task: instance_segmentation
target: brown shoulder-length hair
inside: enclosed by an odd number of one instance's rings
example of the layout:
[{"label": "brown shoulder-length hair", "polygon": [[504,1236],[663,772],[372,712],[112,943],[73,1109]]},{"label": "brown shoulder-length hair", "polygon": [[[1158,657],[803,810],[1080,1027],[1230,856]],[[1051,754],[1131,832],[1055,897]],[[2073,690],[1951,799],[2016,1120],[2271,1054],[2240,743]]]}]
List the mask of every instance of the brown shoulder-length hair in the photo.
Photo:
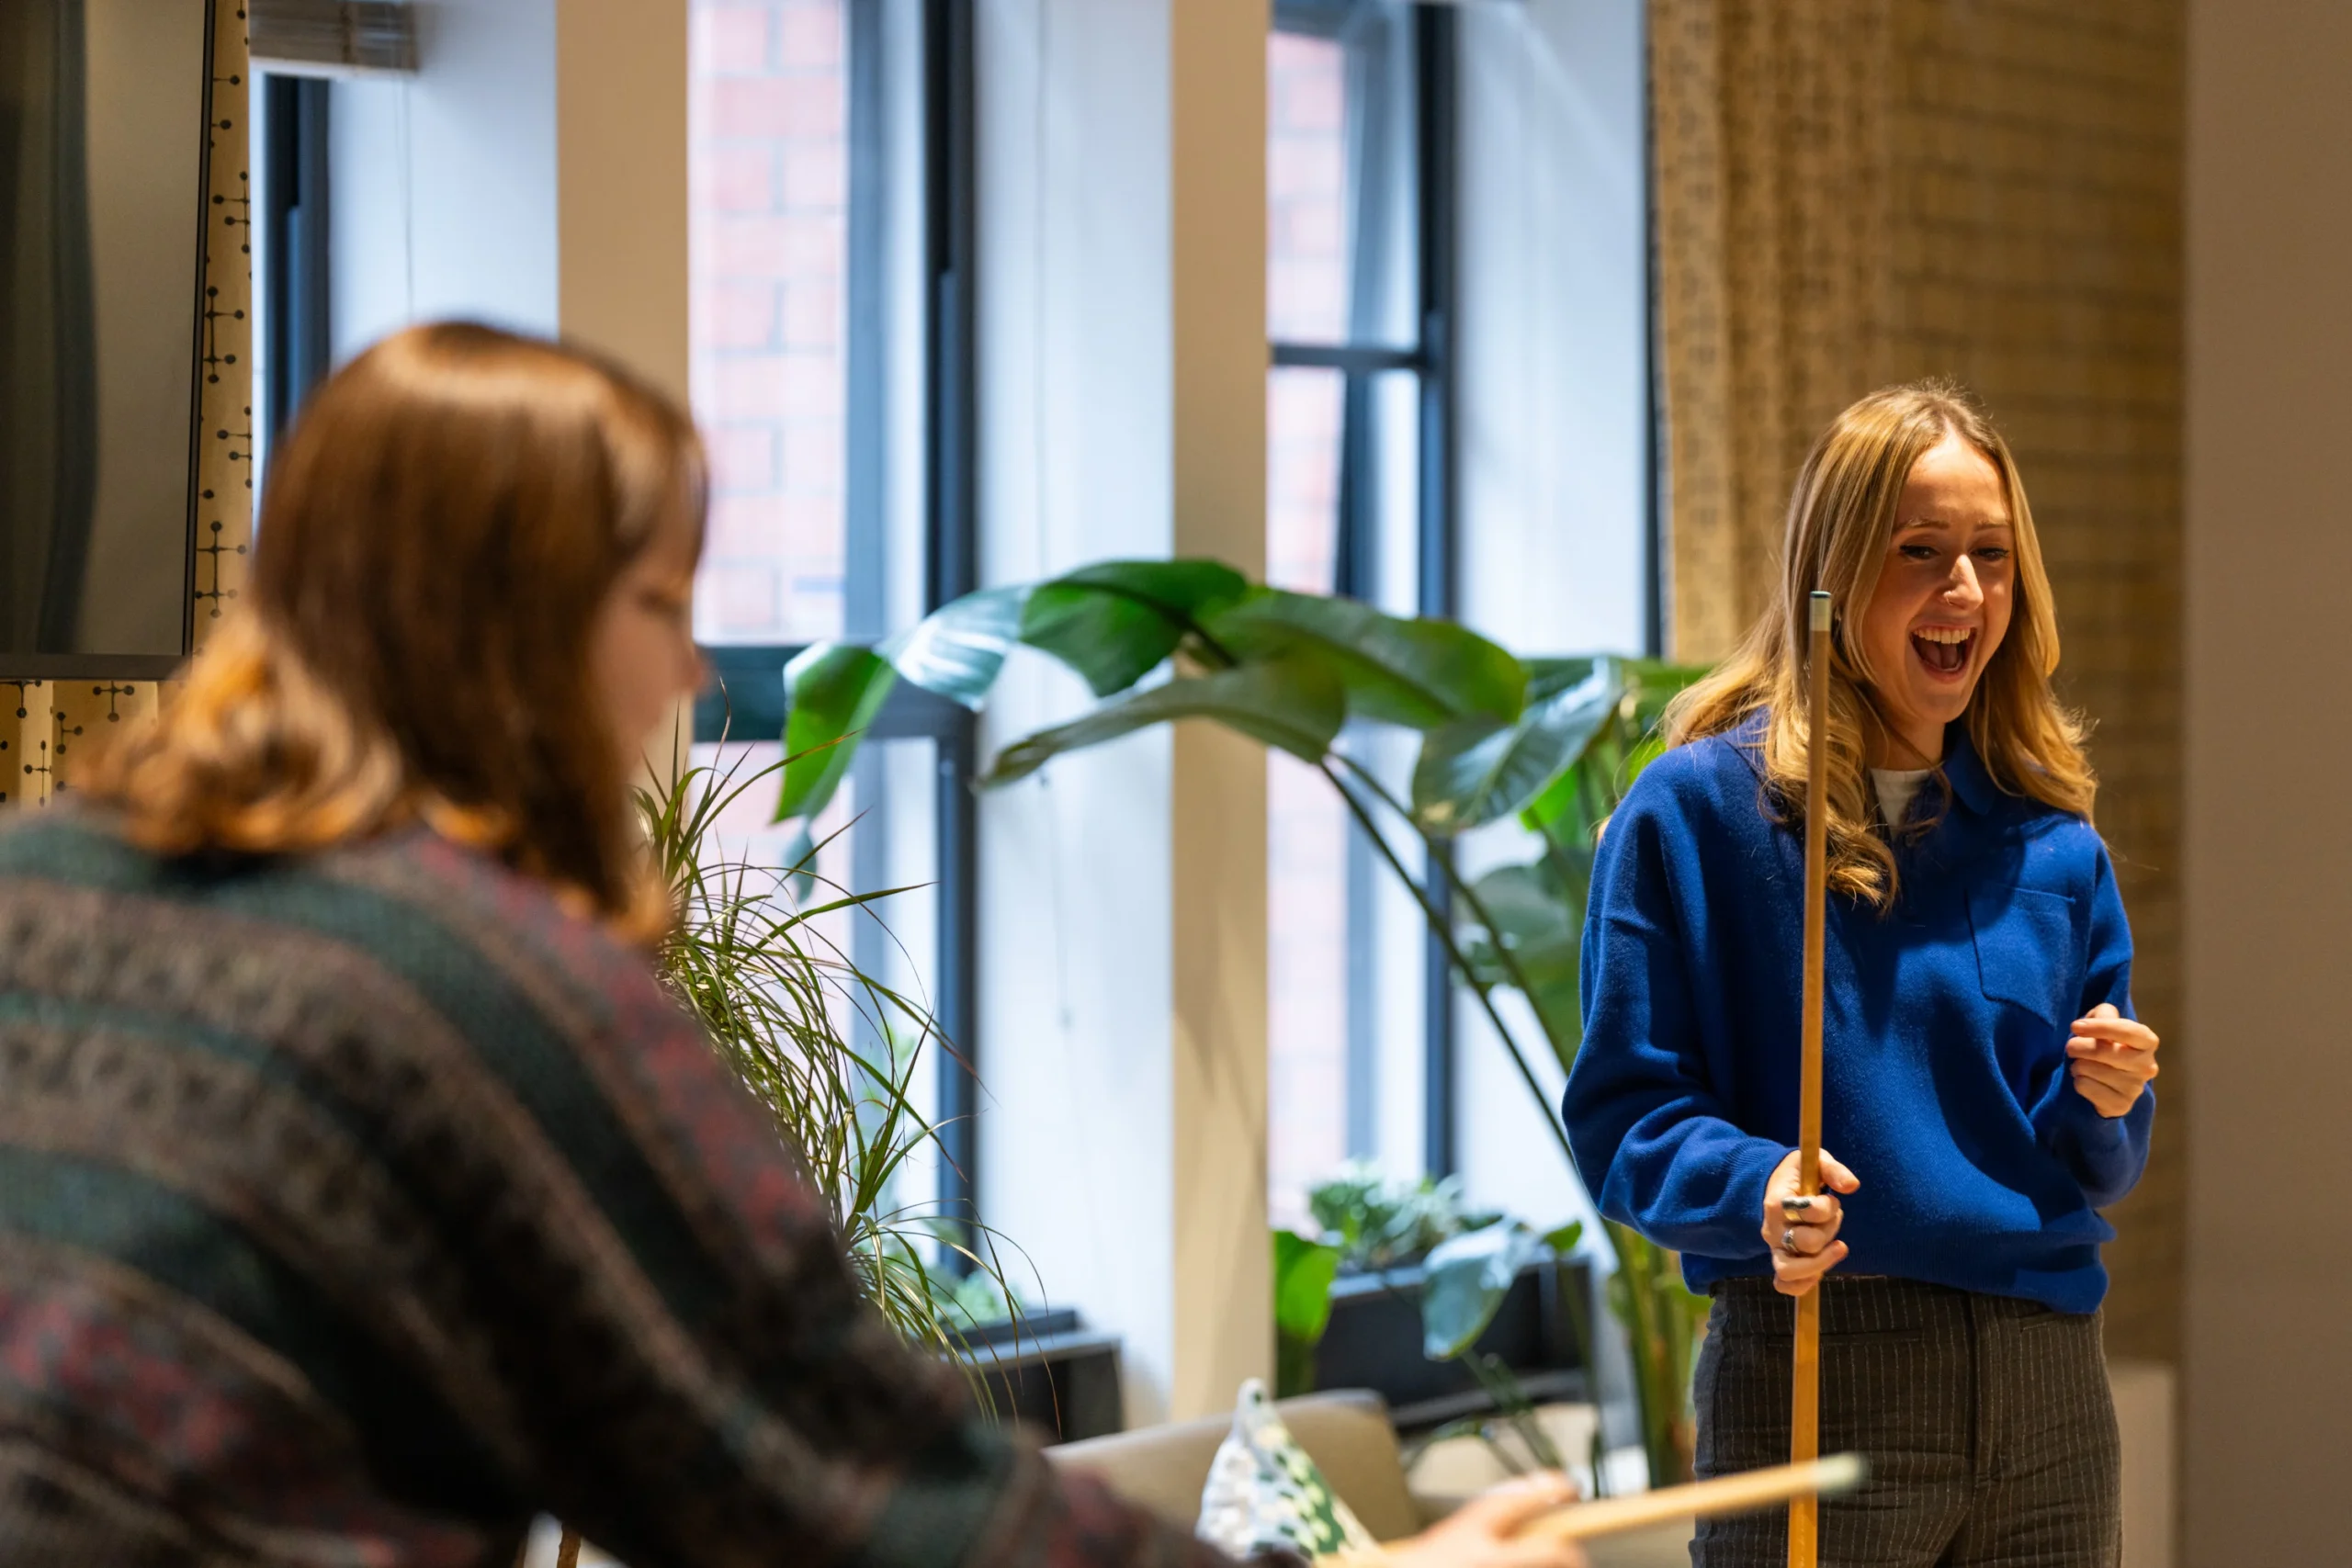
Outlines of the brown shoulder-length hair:
[{"label": "brown shoulder-length hair", "polygon": [[408,329],[373,346],[322,385],[271,464],[246,599],[200,653],[155,728],[118,744],[101,761],[87,792],[117,804],[134,840],[157,852],[304,852],[363,839],[418,819],[474,844],[641,936],[659,929],[668,904],[639,847],[622,754],[591,680],[590,639],[598,611],[624,568],[667,529],[690,528],[698,549],[707,494],[704,454],[689,418],[673,401],[616,363],[582,350],[477,325],[452,322]]},{"label": "brown shoulder-length hair", "polygon": [[1735,728],[1759,710],[1767,716],[1761,744],[1767,781],[1781,807],[1796,816],[1805,796],[1808,737],[1803,679],[1809,592],[1819,587],[1834,594],[1837,609],[1828,736],[1828,874],[1831,886],[1882,909],[1896,896],[1895,861],[1875,821],[1865,762],[1887,729],[1870,695],[1873,676],[1860,638],[1846,636],[1873,595],[1895,525],[1900,498],[1915,463],[1949,434],[1963,439],[1990,460],[2002,479],[2013,530],[2013,604],[2010,626],[1972,697],[1964,720],[1975,752],[1997,788],[2089,819],[2097,789],[2079,717],[2059,702],[2051,683],[2061,654],[2052,594],[2021,478],[2008,446],[1984,412],[1957,385],[1936,379],[1880,389],[1847,408],[1818,437],[1799,473],[1786,517],[1782,591],[1724,665],[1679,696],[1665,716],[1665,741],[1674,746]]}]

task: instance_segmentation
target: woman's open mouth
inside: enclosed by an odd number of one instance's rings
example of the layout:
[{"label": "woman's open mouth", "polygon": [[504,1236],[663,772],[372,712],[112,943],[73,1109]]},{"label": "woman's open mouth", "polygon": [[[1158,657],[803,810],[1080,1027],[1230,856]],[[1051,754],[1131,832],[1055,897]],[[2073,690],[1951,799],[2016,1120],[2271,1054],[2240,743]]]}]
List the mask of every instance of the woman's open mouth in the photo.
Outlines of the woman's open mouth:
[{"label": "woman's open mouth", "polygon": [[1942,679],[1954,679],[1963,674],[1969,667],[1976,633],[1973,628],[1947,626],[1931,626],[1914,629],[1911,635],[1911,643],[1917,656],[1931,674]]}]

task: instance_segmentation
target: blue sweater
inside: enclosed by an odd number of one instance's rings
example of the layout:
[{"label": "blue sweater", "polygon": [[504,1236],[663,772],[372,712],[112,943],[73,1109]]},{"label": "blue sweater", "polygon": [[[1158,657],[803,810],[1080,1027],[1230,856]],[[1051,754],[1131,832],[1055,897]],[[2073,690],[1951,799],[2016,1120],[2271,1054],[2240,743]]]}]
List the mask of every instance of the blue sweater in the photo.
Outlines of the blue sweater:
[{"label": "blue sweater", "polygon": [[[2115,1234],[2096,1211],[2122,1198],[2143,1168],[2154,1105],[2148,1090],[2123,1118],[2105,1119],[2074,1089],[2064,1049],[2073,1021],[2105,1001],[2130,1014],[2131,938],[2104,843],[2082,819],[1998,791],[1956,725],[1946,739],[1950,804],[1931,778],[1911,807],[1914,820],[1943,811],[1925,838],[1897,847],[1901,897],[1884,915],[1833,893],[1827,915],[1824,1144],[1862,1183],[1846,1203],[1844,1274],[1890,1275],[2038,1301],[2069,1314],[2093,1311],[2107,1290],[2098,1247]],[[1797,1136],[1803,913],[1802,829],[1768,817],[1755,719],[1738,730],[1672,750],[1647,767],[1606,828],[1595,866],[1582,951],[1584,1042],[1568,1079],[1563,1109],[1578,1168],[1603,1213],[1681,1253],[1690,1287],[1772,1271],[1760,1230],[1764,1185]]]}]

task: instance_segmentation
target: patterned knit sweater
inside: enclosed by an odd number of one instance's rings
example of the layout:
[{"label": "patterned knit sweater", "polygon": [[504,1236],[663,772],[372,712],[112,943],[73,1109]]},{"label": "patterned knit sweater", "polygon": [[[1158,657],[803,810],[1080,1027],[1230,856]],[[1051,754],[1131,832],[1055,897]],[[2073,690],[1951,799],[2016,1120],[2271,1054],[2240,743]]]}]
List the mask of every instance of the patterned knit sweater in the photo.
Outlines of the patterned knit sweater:
[{"label": "patterned knit sweater", "polygon": [[532,1515],[553,1511],[637,1568],[796,1563],[1069,1565],[1219,1561],[1083,1482],[1055,1478],[1032,1446],[978,1419],[956,1372],[909,1350],[858,1297],[820,1201],[796,1177],[769,1122],[634,953],[496,864],[421,831],[315,858],[164,861],[127,847],[96,814],[57,809],[0,832],[0,1561],[12,1568],[206,1568],[234,1563],[457,1568],[512,1562]]}]

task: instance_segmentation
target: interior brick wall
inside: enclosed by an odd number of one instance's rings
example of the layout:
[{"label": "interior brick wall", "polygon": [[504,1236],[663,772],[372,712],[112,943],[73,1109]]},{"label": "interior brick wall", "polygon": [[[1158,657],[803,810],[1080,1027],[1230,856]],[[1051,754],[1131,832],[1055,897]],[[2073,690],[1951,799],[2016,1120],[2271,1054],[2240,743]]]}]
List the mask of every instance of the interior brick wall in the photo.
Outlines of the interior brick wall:
[{"label": "interior brick wall", "polygon": [[2064,639],[2063,693],[2093,721],[2092,756],[2102,780],[2097,819],[2112,848],[2136,935],[2135,1001],[2166,1043],[2154,1154],[2140,1190],[2116,1210],[2108,1336],[2116,1353],[2177,1360],[2180,1341],[2186,1138],[2198,1043],[2181,1036],[2181,910],[2184,0],[1649,0],[1660,314],[1669,503],[1667,547],[1672,652],[1699,661],[1722,657],[1773,592],[1785,500],[1807,446],[1825,421],[1871,387],[1935,374],[1957,377],[1982,395],[2019,456],[2055,587]]},{"label": "interior brick wall", "polygon": [[2135,936],[2134,1002],[2165,1041],[2159,1120],[2149,1168],[2137,1191],[2115,1211],[2108,1336],[2112,1353],[2178,1359],[2186,1177],[2183,1118],[2191,1089],[2197,1043],[2181,1038],[2182,305],[2185,7],[2177,0],[1897,0],[1892,14],[1895,88],[1886,122],[1890,318],[1883,348],[1898,378],[1941,371],[1962,377],[1984,396],[2018,453],[2034,508],[2062,615],[2064,694],[2096,723],[2090,749],[2101,779],[2097,819],[2113,852]]}]

